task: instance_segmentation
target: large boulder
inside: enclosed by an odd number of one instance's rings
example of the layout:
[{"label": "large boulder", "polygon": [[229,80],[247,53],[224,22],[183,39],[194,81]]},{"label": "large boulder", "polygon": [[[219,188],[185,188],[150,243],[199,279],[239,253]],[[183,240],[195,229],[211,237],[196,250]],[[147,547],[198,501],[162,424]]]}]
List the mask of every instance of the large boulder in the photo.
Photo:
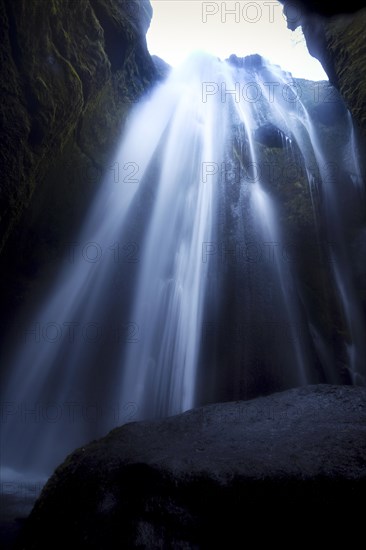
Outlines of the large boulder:
[{"label": "large boulder", "polygon": [[[366,485],[366,388],[321,385],[294,389],[244,402],[233,402],[210,405],[162,420],[127,424],[71,454],[48,481],[28,520],[19,547],[25,550],[75,547],[79,549],[162,548],[186,549],[211,548],[241,548],[254,534],[257,541],[277,536],[271,529],[276,523],[279,530],[289,525],[313,530],[318,523],[324,523],[325,513],[333,514],[333,521],[356,509],[359,497],[364,496]],[[255,519],[260,519],[264,531],[258,531]],[[307,528],[302,514],[306,510]]]}]

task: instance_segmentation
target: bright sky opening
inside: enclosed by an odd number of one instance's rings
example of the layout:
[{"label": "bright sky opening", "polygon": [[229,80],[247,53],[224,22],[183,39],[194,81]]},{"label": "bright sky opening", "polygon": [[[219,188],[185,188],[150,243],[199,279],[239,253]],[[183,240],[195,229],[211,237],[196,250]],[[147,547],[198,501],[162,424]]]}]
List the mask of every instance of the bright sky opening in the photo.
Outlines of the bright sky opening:
[{"label": "bright sky opening", "polygon": [[[273,0],[210,2],[199,0],[151,0],[154,13],[150,28],[147,35],[148,46],[151,54],[159,56],[172,66],[177,66],[194,50],[203,50],[225,60],[232,54],[242,57],[256,53],[261,55],[273,63],[281,66],[283,70],[291,72],[294,77],[316,80],[329,80],[319,61],[312,57],[308,52],[301,28],[294,31],[288,30],[281,3]],[[294,12],[293,17],[299,16]]]}]

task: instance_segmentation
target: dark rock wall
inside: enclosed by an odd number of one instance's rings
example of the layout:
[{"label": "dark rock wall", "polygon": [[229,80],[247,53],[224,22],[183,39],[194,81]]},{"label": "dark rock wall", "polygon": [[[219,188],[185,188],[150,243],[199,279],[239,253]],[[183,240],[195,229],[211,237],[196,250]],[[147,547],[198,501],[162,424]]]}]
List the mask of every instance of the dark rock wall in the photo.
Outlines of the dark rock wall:
[{"label": "dark rock wall", "polygon": [[[60,196],[71,189],[62,183],[69,178],[70,170],[90,177],[79,177],[78,186],[89,186],[103,167],[119,134],[124,117],[131,105],[155,78],[155,67],[147,51],[145,36],[152,14],[150,3],[146,0],[133,1],[121,0],[0,0],[1,60],[1,96],[0,111],[3,137],[0,158],[2,176],[0,202],[0,249],[5,242],[38,186],[43,185],[43,193]],[[59,156],[58,178],[50,177],[49,173]]]},{"label": "dark rock wall", "polygon": [[365,40],[366,22],[366,10],[364,1],[355,0],[339,5],[318,1],[294,1],[281,0],[288,18],[288,27],[294,29],[301,24],[309,52],[321,62],[332,84],[338,88],[350,111],[361,130],[362,134],[366,137],[366,44]]},{"label": "dark rock wall", "polygon": [[330,16],[338,14],[352,13],[364,7],[364,0],[350,0],[341,3],[337,2],[329,2],[326,0],[278,0],[283,4],[287,4],[291,6],[290,8],[293,14],[296,11],[317,13],[321,15]]},{"label": "dark rock wall", "polygon": [[[120,137],[124,122],[134,104],[159,76],[147,49],[145,36],[153,13],[149,0],[0,0],[1,61],[0,66],[1,101],[0,106],[2,145],[0,151],[0,247],[2,268],[0,272],[0,299],[1,305],[0,326],[9,326],[19,316],[19,307],[32,295],[36,303],[57,275],[68,242],[74,241],[82,220],[107,168]],[[3,330],[2,337],[8,338]]]},{"label": "dark rock wall", "polygon": [[329,22],[326,28],[326,32],[327,50],[333,62],[333,70],[337,79],[336,83],[352,114],[366,136],[366,43],[365,39],[366,25],[366,9],[363,10],[346,19],[335,18]]}]

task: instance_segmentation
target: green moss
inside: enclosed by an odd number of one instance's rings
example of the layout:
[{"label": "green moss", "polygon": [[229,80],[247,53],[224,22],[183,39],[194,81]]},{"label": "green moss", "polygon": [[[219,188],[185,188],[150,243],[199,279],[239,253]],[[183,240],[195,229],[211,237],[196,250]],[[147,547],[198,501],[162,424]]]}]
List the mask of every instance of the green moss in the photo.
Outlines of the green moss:
[{"label": "green moss", "polygon": [[326,27],[326,37],[328,50],[333,60],[336,74],[339,84],[340,91],[353,115],[366,135],[366,114],[365,110],[366,100],[366,45],[365,41],[366,9],[365,9],[347,18],[334,18]]}]

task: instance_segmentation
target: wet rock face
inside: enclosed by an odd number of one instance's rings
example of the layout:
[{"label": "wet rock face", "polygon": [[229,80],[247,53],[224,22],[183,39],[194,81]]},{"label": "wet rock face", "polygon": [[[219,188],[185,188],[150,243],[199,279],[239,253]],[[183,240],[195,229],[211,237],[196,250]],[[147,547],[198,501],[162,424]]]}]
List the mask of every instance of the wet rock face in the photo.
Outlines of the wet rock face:
[{"label": "wet rock face", "polygon": [[69,547],[72,543],[80,549],[149,548],[187,548],[242,547],[249,536],[262,537],[257,529],[259,520],[267,528],[275,526],[275,531],[267,531],[270,538],[275,537],[282,524],[290,519],[300,529],[304,529],[302,509],[311,515],[312,526],[324,522],[324,510],[333,520],[344,517],[346,503],[347,511],[356,510],[366,483],[366,389],[359,387],[318,385],[295,389],[252,400],[211,405],[159,421],[132,423],[116,429],[104,438],[74,452],[55,472],[45,487],[28,520],[19,548],[24,550]]},{"label": "wet rock face", "polygon": [[286,137],[280,129],[270,123],[267,123],[258,128],[258,129],[255,133],[254,137],[258,142],[267,147],[274,148],[280,148],[284,147],[285,139]]},{"label": "wet rock face", "polygon": [[[87,170],[89,164],[100,165],[110,150],[119,131],[124,114],[155,77],[155,68],[147,51],[145,37],[152,13],[148,0],[131,1],[119,0],[51,0],[47,2],[40,0],[0,0],[1,53],[1,92],[0,113],[3,135],[0,162],[2,177],[0,204],[1,217],[0,222],[1,248],[24,209],[29,203],[35,189],[44,179],[60,152],[70,147]],[[71,164],[69,151],[62,165]],[[48,182],[48,186],[57,186],[60,182]]]}]

